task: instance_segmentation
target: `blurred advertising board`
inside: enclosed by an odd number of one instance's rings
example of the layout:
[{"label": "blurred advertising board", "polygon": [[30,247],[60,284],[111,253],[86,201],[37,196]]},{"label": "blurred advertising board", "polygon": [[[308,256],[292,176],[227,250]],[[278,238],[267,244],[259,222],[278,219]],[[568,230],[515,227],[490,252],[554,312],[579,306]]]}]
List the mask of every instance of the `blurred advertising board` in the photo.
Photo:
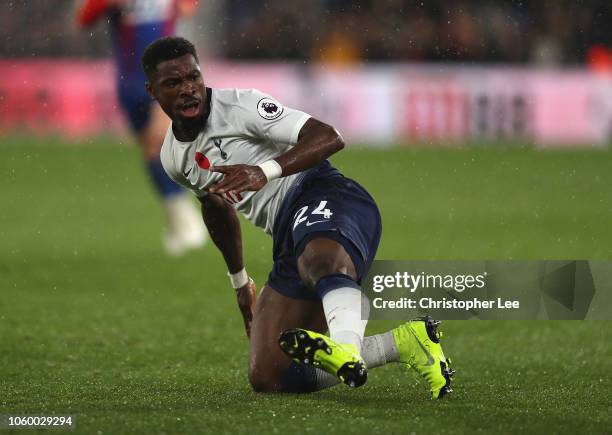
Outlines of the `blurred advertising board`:
[{"label": "blurred advertising board", "polygon": [[[612,75],[595,75],[584,69],[562,70],[501,67],[462,67],[454,65],[418,65],[384,64],[370,66],[336,67],[322,64],[307,66],[283,63],[259,63],[255,64],[212,62],[203,65],[206,83],[213,87],[255,87],[269,93],[287,105],[299,108],[337,127],[349,142],[381,146],[403,143],[456,143],[477,141],[532,142],[540,146],[603,146],[609,142],[612,131]],[[0,59],[0,134],[24,131],[37,134],[54,133],[76,138],[100,134],[126,132],[115,94],[114,66],[108,61],[36,60]]]}]

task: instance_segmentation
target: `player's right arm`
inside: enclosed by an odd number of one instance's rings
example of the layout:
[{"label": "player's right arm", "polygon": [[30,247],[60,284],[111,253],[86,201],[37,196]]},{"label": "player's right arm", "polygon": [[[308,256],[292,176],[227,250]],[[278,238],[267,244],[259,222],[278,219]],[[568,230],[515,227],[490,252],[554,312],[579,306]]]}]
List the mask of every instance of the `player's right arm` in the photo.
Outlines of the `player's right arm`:
[{"label": "player's right arm", "polygon": [[256,166],[252,164],[243,164],[219,166],[213,166],[210,171],[223,173],[223,179],[218,183],[210,187],[209,191],[223,195],[228,194],[232,196],[247,191],[257,191],[264,187],[271,179],[288,176],[314,167],[344,147],[343,139],[334,128],[301,111],[285,107],[279,102],[257,90],[236,90],[235,122],[242,125],[245,132],[260,142],[292,145],[285,152],[266,162],[261,162]]},{"label": "player's right arm", "polygon": [[[238,273],[244,269],[241,232],[239,218],[233,207],[218,195],[214,194],[209,194],[199,198],[202,206],[202,215],[212,240],[221,253],[224,259],[230,274]],[[250,338],[251,326],[256,299],[256,288],[254,282],[249,279],[248,283],[236,290],[237,302],[243,318],[247,336]]]}]

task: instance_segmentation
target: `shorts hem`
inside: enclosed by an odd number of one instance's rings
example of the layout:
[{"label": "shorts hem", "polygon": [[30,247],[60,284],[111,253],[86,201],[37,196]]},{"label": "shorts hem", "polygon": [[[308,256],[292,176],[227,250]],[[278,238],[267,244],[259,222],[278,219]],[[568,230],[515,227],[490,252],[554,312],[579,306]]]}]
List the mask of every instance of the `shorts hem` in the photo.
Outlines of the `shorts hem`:
[{"label": "shorts hem", "polygon": [[276,292],[282,295],[293,299],[302,300],[317,301],[321,299],[316,292],[310,291],[304,287],[303,288],[297,287],[290,285],[286,285],[280,280],[276,279],[274,280],[269,280],[264,284],[269,287]]}]

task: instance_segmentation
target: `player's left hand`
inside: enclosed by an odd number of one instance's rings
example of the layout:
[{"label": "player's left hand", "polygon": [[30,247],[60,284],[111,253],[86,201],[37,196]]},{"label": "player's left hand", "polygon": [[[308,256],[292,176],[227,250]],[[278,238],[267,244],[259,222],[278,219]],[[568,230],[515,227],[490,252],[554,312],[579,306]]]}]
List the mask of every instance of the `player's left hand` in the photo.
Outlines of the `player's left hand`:
[{"label": "player's left hand", "polygon": [[257,191],[267,184],[267,179],[262,169],[258,166],[240,164],[238,165],[214,166],[209,169],[213,172],[218,172],[224,174],[224,177],[221,181],[210,188],[209,192],[222,195],[226,193],[234,193],[239,194],[246,191]]}]

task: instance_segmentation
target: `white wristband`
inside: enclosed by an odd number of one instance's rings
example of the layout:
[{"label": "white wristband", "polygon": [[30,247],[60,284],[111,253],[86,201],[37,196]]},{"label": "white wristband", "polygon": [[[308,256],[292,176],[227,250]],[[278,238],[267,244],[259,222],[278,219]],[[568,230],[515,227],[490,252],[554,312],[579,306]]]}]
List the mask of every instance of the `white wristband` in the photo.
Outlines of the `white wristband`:
[{"label": "white wristband", "polygon": [[232,287],[235,289],[238,289],[246,285],[249,281],[249,277],[247,273],[245,268],[243,268],[243,269],[236,273],[232,274],[228,272],[229,273],[227,273],[230,279]]},{"label": "white wristband", "polygon": [[265,162],[259,165],[258,165],[262,170],[268,181],[270,181],[281,177],[282,173],[282,168],[279,163],[272,159]]}]

